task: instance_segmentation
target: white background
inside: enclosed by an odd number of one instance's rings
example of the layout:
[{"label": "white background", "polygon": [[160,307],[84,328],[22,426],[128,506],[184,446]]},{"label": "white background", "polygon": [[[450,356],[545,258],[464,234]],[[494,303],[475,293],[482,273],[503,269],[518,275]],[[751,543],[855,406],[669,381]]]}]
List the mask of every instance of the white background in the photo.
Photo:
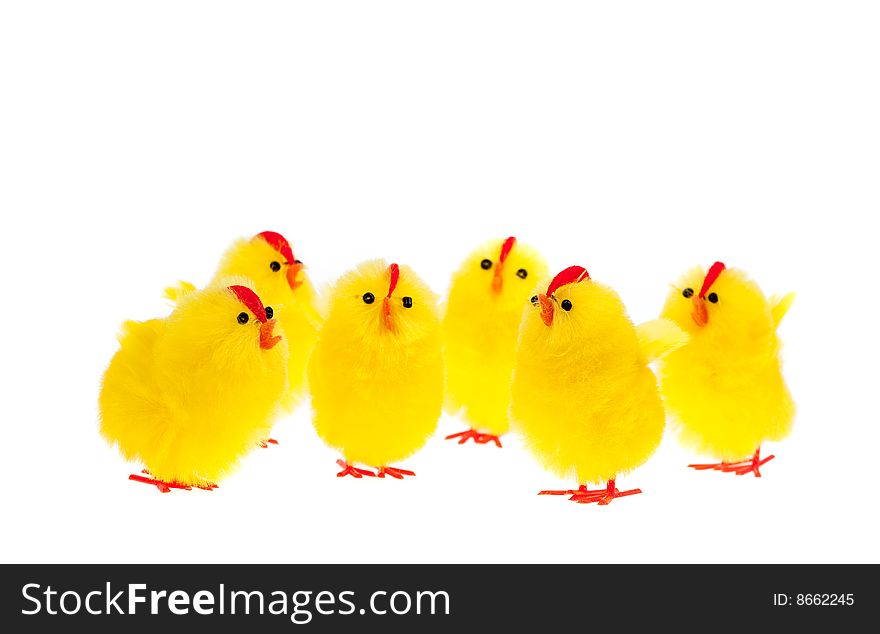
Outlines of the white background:
[{"label": "white background", "polygon": [[[189,3],[175,2],[5,3],[0,11],[0,249],[4,324],[0,477],[3,495],[0,560],[10,562],[878,562],[876,501],[878,478],[876,218],[880,169],[879,10],[872,2],[602,3],[447,2]],[[787,375],[799,411],[792,437],[765,449],[777,454],[760,479],[687,470],[691,456],[669,434],[652,461],[618,483],[646,492],[600,508],[535,495],[540,488],[567,486],[540,468],[512,437],[503,448],[445,443],[441,436],[463,428],[461,422],[444,416],[436,437],[404,466],[419,472],[413,481],[336,479],[335,454],[312,433],[307,406],[277,425],[278,447],[255,451],[218,491],[163,494],[125,479],[132,470],[97,434],[96,403],[100,377],[115,350],[119,322],[167,314],[162,288],[180,278],[204,284],[231,240],[269,228],[285,233],[320,285],[368,257],[383,257],[411,264],[441,294],[460,259],[482,240],[514,234],[544,251],[554,271],[577,262],[619,291],[636,322],[657,316],[669,284],[687,267],[720,259],[749,271],[767,292],[796,290],[799,297],[782,325]]]}]

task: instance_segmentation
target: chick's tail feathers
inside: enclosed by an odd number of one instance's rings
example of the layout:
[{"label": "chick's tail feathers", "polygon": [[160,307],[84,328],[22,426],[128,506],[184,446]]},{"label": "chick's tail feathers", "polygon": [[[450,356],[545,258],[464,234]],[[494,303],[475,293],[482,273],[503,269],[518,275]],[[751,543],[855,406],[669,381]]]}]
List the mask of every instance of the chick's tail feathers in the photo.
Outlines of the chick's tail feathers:
[{"label": "chick's tail feathers", "polygon": [[672,321],[664,318],[660,318],[637,325],[636,329],[640,347],[649,362],[654,362],[683,346],[689,341],[689,335]]},{"label": "chick's tail feathers", "polygon": [[152,361],[156,344],[165,326],[165,320],[154,319],[143,322],[131,321],[124,322],[117,337],[120,343],[120,351],[114,356],[102,382],[102,387],[99,396],[100,424],[99,429],[101,434],[111,445],[116,444],[127,460],[139,459],[139,449],[151,432],[144,421],[163,421],[168,414],[163,401],[154,388]]},{"label": "chick's tail feathers", "polygon": [[128,320],[123,322],[117,336],[118,341],[129,351],[128,357],[140,362],[151,358],[156,342],[163,330],[165,325],[161,319],[152,319],[145,321]]},{"label": "chick's tail feathers", "polygon": [[778,327],[783,318],[787,313],[793,303],[796,295],[793,291],[784,295],[773,295],[770,299],[771,312],[775,327]]},{"label": "chick's tail feathers", "polygon": [[186,281],[178,281],[175,285],[165,288],[163,294],[164,297],[175,303],[184,297],[196,291],[196,287],[191,283]]}]

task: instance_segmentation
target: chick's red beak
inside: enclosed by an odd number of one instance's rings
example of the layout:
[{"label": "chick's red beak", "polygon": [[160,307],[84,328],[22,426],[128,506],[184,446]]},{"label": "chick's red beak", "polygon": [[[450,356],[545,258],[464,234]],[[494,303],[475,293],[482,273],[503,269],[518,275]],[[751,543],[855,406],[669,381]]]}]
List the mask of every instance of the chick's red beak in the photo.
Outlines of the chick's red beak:
[{"label": "chick's red beak", "polygon": [[708,311],[704,300],[698,296],[694,296],[692,299],[693,305],[691,315],[693,320],[697,326],[702,327],[708,323],[709,319]]},{"label": "chick's red beak", "polygon": [[382,308],[384,324],[391,332],[395,332],[395,326],[391,312],[391,297],[385,297],[383,301],[383,310]]},{"label": "chick's red beak", "polygon": [[499,261],[496,265],[492,282],[492,289],[493,293],[498,294],[502,291],[503,283],[502,272],[503,266]]},{"label": "chick's red beak", "polygon": [[552,325],[555,313],[554,309],[553,302],[548,296],[542,293],[538,295],[539,302],[541,311],[540,316],[545,325],[549,327]]},{"label": "chick's red beak", "polygon": [[273,336],[273,333],[276,321],[273,319],[260,323],[260,347],[264,350],[270,350],[283,338],[280,336]]},{"label": "chick's red beak", "polygon": [[303,268],[303,264],[299,262],[293,262],[288,265],[287,272],[287,280],[292,291],[302,285],[302,281],[297,279],[300,272]]}]

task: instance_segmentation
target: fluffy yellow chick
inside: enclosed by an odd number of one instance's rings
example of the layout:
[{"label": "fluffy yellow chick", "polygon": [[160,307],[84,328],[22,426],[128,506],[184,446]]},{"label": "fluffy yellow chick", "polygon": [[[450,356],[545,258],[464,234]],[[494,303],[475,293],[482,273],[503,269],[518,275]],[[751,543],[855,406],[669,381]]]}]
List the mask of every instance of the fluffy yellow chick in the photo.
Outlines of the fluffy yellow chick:
[{"label": "fluffy yellow chick", "polygon": [[[290,244],[283,235],[270,231],[265,231],[249,239],[238,239],[227,251],[222,258],[212,283],[230,276],[239,276],[252,281],[259,296],[275,309],[276,317],[289,343],[288,372],[288,387],[281,402],[285,410],[292,411],[306,393],[306,366],[316,340],[321,320],[317,307],[317,295],[308,277],[301,261],[295,258]],[[195,289],[191,284],[182,281],[177,288],[166,289],[166,295],[173,300]]]},{"label": "fluffy yellow chick", "polygon": [[741,271],[717,262],[707,271],[696,267],[684,275],[668,296],[662,314],[690,333],[690,342],[664,359],[660,367],[661,388],[668,410],[677,422],[685,444],[721,460],[719,464],[697,464],[690,467],[761,476],[759,468],[775,456],[760,457],[760,445],[766,440],[779,441],[791,431],[795,408],[781,372],[780,345],[776,330],[794,299],[794,294],[767,299],[756,284]]},{"label": "fluffy yellow chick", "polygon": [[181,297],[174,311],[167,318],[125,323],[119,338],[120,346],[104,375],[99,399],[101,435],[110,443],[118,446],[125,459],[142,461],[151,477],[132,475],[130,479],[155,485],[164,493],[173,488],[211,488],[234,468],[238,460],[268,433],[286,384],[287,345],[276,332],[272,308],[264,305],[254,291],[244,281],[230,280],[230,284],[210,287]]},{"label": "fluffy yellow chick", "polygon": [[[669,321],[656,320],[636,329],[630,320],[618,295],[609,287],[592,281],[584,268],[575,266],[565,269],[552,280],[546,291],[535,296],[523,319],[512,386],[511,414],[516,428],[523,433],[527,445],[545,467],[564,477],[576,477],[580,488],[566,491],[544,491],[540,494],[570,495],[575,502],[607,504],[616,498],[642,492],[638,489],[621,491],[616,488],[615,478],[643,464],[658,447],[666,421],[655,378],[647,363],[684,343],[686,334]],[[608,482],[605,489],[587,490],[586,483]]]},{"label": "fluffy yellow chick", "polygon": [[337,461],[343,469],[337,476],[374,476],[373,471],[352,466],[359,463],[378,468],[378,477],[388,475],[399,479],[414,472],[388,466],[408,457],[422,447],[436,428],[443,401],[443,374],[440,325],[435,296],[409,267],[374,260],[364,263],[342,277],[332,290],[328,313],[309,365],[309,379],[316,432],[327,444],[341,451],[345,459]]},{"label": "fluffy yellow chick", "polygon": [[448,436],[462,444],[471,439],[480,444],[492,442],[501,447],[500,436],[509,430],[510,386],[523,307],[531,292],[535,279],[543,279],[547,274],[546,263],[537,251],[509,237],[505,240],[496,240],[483,245],[467,257],[459,269],[453,274],[443,322],[444,354],[446,373],[446,409],[452,414],[461,414],[470,424],[470,429]]}]

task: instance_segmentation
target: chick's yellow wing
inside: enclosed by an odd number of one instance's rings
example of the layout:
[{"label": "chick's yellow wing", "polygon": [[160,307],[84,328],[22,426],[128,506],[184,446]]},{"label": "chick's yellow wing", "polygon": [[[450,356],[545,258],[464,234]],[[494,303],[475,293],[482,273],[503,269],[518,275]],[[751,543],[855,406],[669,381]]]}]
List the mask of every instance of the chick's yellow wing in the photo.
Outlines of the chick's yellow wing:
[{"label": "chick's yellow wing", "polygon": [[191,283],[186,281],[179,281],[174,285],[166,288],[163,293],[166,298],[176,303],[185,296],[197,290],[195,286]]},{"label": "chick's yellow wing", "polygon": [[303,314],[304,319],[315,329],[320,329],[324,320],[324,316],[319,305],[319,298],[312,284],[308,281],[298,289],[299,297],[299,301]]},{"label": "chick's yellow wing", "polygon": [[689,335],[672,321],[664,318],[660,318],[640,324],[636,328],[640,349],[649,362],[657,361],[675,350],[685,345],[689,339]]},{"label": "chick's yellow wing", "polygon": [[786,314],[794,301],[796,295],[793,291],[782,296],[776,295],[771,296],[770,300],[771,312],[775,327],[778,327],[783,318]]}]

